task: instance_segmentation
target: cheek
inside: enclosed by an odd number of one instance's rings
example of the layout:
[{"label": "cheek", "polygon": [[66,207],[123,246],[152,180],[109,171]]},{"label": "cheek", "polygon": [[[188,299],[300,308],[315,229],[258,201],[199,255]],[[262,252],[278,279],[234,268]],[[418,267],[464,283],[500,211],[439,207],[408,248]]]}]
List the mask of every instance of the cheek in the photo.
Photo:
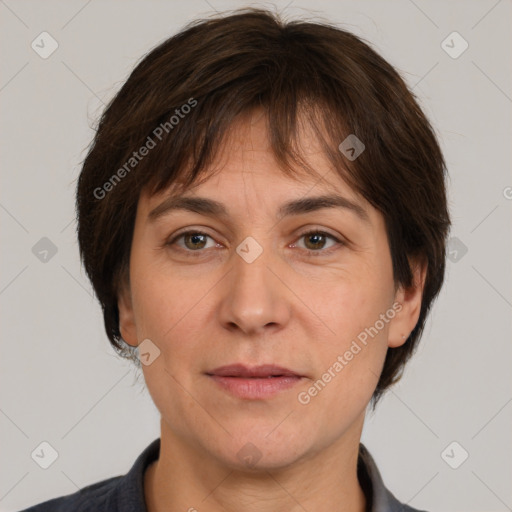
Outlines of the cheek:
[{"label": "cheek", "polygon": [[[204,337],[212,318],[211,301],[207,291],[214,284],[202,281],[181,283],[179,278],[164,278],[160,274],[155,277],[144,275],[138,280],[134,295],[134,302],[138,340],[149,339],[160,349],[160,355],[154,366],[144,368],[148,386],[158,393],[158,385],[168,381],[175,384],[171,376],[175,377],[182,384],[188,387],[195,376],[203,370],[202,366],[205,353],[203,344],[209,341]],[[179,389],[174,390],[179,394]]]},{"label": "cheek", "polygon": [[179,278],[170,276],[156,270],[143,272],[134,276],[132,285],[134,309],[139,340],[141,336],[158,339],[163,342],[185,323],[190,327],[194,327],[190,319],[195,315],[197,310],[201,308],[200,304],[205,295],[205,289],[208,290],[208,283],[191,281],[181,282]]},{"label": "cheek", "polygon": [[378,381],[387,350],[387,341],[389,325],[392,315],[388,314],[392,303],[392,282],[389,275],[381,274],[381,281],[377,280],[374,275],[360,273],[357,279],[346,279],[342,282],[332,283],[324,289],[323,293],[316,295],[315,300],[322,319],[329,328],[328,338],[318,339],[314,351],[318,358],[316,367],[320,369],[320,374],[315,377],[321,381],[310,393],[321,398],[318,402],[329,402],[334,408],[339,410],[341,397],[344,404],[355,401],[361,403],[370,398]]},{"label": "cheek", "polygon": [[329,343],[319,340],[313,350],[314,354],[311,359],[315,359],[315,366],[319,371],[310,382],[308,387],[302,390],[297,396],[297,400],[303,413],[324,425],[324,435],[336,437],[340,430],[351,424],[364,411],[374,392],[383,366],[387,350],[387,335],[388,325],[384,324],[380,330],[375,328],[375,323],[379,321],[379,308],[365,302],[347,301],[344,308],[333,323],[336,334],[331,336]]},{"label": "cheek", "polygon": [[159,355],[150,365],[142,366],[145,381],[149,392],[159,411],[179,429],[187,430],[185,418],[198,417],[197,421],[203,421],[201,410],[197,410],[197,404],[187,390],[194,389],[196,377],[201,367],[200,333],[204,331],[204,321],[201,325],[201,318],[205,313],[201,298],[204,293],[201,289],[187,288],[187,294],[176,292],[176,281],[153,279],[148,276],[140,280],[134,295],[136,302],[137,332],[139,340],[149,339],[158,347]]},{"label": "cheek", "polygon": [[360,276],[351,276],[346,279],[331,282],[313,299],[313,303],[337,338],[344,343],[357,337],[359,333],[372,326],[379,320],[380,315],[386,311],[392,303],[392,283],[380,276],[381,282],[374,276],[358,274]]}]

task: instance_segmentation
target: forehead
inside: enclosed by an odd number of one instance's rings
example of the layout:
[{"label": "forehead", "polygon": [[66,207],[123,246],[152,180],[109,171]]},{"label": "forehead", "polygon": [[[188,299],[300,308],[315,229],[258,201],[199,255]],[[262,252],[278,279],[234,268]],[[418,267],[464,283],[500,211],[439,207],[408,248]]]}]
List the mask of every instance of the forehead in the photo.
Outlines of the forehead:
[{"label": "forehead", "polygon": [[297,130],[296,144],[293,148],[307,164],[308,168],[293,164],[294,172],[290,175],[286,174],[277,161],[271,146],[266,115],[261,109],[256,109],[238,118],[227,131],[212,162],[201,174],[190,187],[184,188],[179,179],[165,190],[151,196],[145,191],[141,196],[141,202],[147,203],[150,209],[161,200],[170,196],[187,195],[198,195],[212,197],[229,202],[230,196],[238,194],[242,188],[244,196],[257,198],[266,201],[274,197],[277,201],[294,196],[318,195],[322,193],[336,193],[361,204],[367,209],[372,208],[364,198],[350,187],[326,156],[320,142],[311,126],[299,119]]}]

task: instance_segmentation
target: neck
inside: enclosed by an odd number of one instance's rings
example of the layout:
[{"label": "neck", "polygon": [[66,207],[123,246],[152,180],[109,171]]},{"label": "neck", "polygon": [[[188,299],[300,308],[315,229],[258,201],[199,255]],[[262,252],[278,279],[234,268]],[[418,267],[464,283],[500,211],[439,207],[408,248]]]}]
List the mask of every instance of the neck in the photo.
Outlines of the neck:
[{"label": "neck", "polygon": [[352,435],[351,439],[344,438],[329,446],[325,451],[320,451],[285,468],[263,469],[257,472],[235,470],[207,457],[205,453],[175,438],[168,430],[162,431],[159,459],[146,470],[144,481],[145,496],[148,512],[176,512],[180,511],[199,512],[237,512],[242,509],[246,512],[303,512],[307,510],[335,510],[339,512],[365,512],[366,500],[357,477],[357,463],[360,435]]}]

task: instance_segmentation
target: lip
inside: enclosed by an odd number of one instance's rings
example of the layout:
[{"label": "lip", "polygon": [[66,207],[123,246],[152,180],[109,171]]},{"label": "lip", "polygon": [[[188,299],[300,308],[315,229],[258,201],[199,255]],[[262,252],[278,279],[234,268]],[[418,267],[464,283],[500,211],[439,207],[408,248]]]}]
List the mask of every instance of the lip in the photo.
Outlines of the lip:
[{"label": "lip", "polygon": [[250,400],[260,400],[269,398],[289,389],[296,385],[305,377],[289,369],[271,364],[250,367],[240,364],[235,364],[220,367],[205,374],[223,389],[238,398]]}]

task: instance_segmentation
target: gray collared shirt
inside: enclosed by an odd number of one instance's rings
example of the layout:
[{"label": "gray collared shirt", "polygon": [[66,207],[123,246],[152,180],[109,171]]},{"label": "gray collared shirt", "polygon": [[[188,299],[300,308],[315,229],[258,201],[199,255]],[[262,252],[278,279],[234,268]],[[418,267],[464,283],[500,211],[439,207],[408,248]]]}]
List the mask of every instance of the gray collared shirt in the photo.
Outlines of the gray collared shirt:
[{"label": "gray collared shirt", "polygon": [[[141,512],[147,512],[144,496],[144,474],[147,467],[159,457],[161,439],[157,438],[138,457],[132,467],[126,475],[113,477],[88,486],[73,494],[52,499],[26,509],[22,512]],[[360,447],[357,472],[359,480],[367,501],[367,512],[423,512],[400,503],[384,485],[379,471],[372,457],[364,445],[360,442]]]},{"label": "gray collared shirt", "polygon": [[398,501],[390,491],[385,486],[382,478],[374,460],[364,445],[360,443],[358,463],[358,477],[359,481],[367,500],[367,512],[426,512],[411,507]]}]

